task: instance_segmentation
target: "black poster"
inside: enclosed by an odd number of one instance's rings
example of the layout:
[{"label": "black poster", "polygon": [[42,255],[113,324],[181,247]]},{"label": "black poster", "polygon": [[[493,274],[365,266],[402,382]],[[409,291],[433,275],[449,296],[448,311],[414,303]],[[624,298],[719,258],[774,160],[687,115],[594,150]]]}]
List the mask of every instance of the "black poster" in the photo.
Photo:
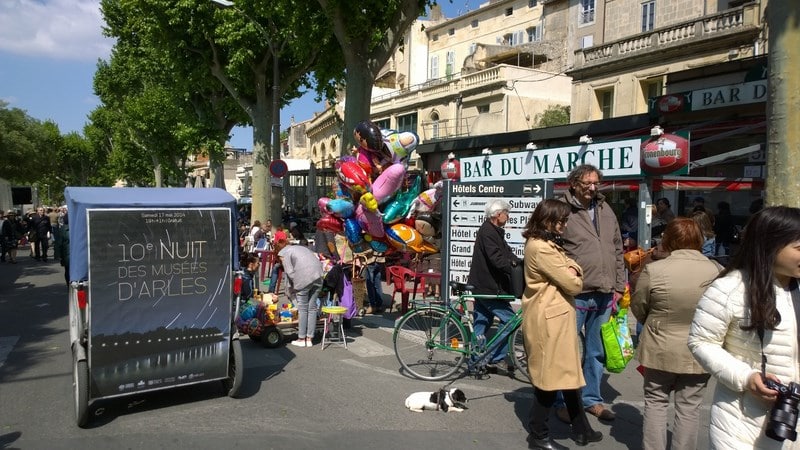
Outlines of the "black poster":
[{"label": "black poster", "polygon": [[227,377],[232,300],[231,287],[232,266],[231,211],[225,208],[194,208],[190,209],[116,209],[88,210],[89,302],[89,357],[93,398],[107,397]]}]

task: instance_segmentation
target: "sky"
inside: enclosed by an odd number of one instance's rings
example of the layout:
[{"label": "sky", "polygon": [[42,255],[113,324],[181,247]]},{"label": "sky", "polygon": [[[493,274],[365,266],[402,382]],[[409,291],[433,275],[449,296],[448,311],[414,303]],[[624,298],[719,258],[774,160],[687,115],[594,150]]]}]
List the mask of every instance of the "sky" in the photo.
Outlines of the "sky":
[{"label": "sky", "polygon": [[[82,134],[88,115],[100,102],[94,94],[92,82],[98,60],[108,60],[114,41],[102,35],[103,20],[99,8],[99,0],[0,0],[0,100],[7,103],[7,107],[25,110],[29,116],[41,121],[50,120],[57,123],[62,134],[75,131]],[[281,110],[281,129],[286,129],[293,115],[298,122],[311,118],[315,112],[320,112],[325,108],[314,101],[314,94],[306,94]],[[487,0],[439,0],[445,16],[451,18],[475,9]],[[252,129],[236,127],[230,140],[232,147],[252,149]]]}]

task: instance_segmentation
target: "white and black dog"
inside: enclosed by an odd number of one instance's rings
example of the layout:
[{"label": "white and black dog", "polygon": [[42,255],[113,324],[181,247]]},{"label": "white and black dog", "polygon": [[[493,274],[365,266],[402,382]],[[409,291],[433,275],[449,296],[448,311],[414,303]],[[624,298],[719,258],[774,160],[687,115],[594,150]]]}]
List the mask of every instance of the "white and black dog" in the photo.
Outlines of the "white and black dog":
[{"label": "white and black dog", "polygon": [[443,388],[433,392],[417,392],[409,395],[405,401],[405,406],[412,411],[419,412],[426,410],[431,410],[449,412],[460,412],[467,408],[465,404],[467,399],[463,391],[457,388],[447,389]]}]

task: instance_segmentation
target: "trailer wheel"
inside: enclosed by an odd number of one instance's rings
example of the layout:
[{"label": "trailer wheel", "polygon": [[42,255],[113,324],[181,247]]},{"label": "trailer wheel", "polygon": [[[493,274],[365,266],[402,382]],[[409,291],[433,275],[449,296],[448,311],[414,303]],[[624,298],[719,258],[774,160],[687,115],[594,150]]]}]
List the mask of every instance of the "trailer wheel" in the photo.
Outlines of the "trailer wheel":
[{"label": "trailer wheel", "polygon": [[264,329],[261,336],[261,341],[264,347],[269,348],[275,348],[279,347],[282,343],[283,337],[278,327],[274,326],[269,326]]},{"label": "trailer wheel", "polygon": [[87,425],[89,416],[89,374],[87,361],[82,360],[80,361],[75,361],[73,365],[73,380],[75,416],[77,425],[82,428]]},{"label": "trailer wheel", "polygon": [[228,378],[222,381],[226,394],[230,397],[235,398],[238,394],[243,383],[243,363],[241,345],[240,341],[237,339],[231,340],[231,346],[229,356]]}]

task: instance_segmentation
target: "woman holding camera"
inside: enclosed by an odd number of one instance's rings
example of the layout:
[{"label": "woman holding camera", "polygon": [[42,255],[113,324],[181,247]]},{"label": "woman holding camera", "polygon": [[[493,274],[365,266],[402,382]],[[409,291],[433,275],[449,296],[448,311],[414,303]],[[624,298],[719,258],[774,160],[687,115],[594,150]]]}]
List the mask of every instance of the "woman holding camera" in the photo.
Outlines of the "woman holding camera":
[{"label": "woman holding camera", "polygon": [[800,276],[800,209],[780,206],[762,209],[749,220],[741,246],[732,263],[707,289],[700,301],[690,329],[688,345],[695,358],[718,381],[711,410],[710,431],[710,446],[715,449],[742,448],[800,448],[800,442],[778,441],[765,435],[771,430],[784,426],[793,430],[795,424],[784,423],[789,417],[775,419],[770,413],[774,406],[792,408],[787,402],[798,401],[767,387],[765,379],[785,384],[800,381],[798,362],[798,315],[800,311],[800,296],[797,281]]}]

